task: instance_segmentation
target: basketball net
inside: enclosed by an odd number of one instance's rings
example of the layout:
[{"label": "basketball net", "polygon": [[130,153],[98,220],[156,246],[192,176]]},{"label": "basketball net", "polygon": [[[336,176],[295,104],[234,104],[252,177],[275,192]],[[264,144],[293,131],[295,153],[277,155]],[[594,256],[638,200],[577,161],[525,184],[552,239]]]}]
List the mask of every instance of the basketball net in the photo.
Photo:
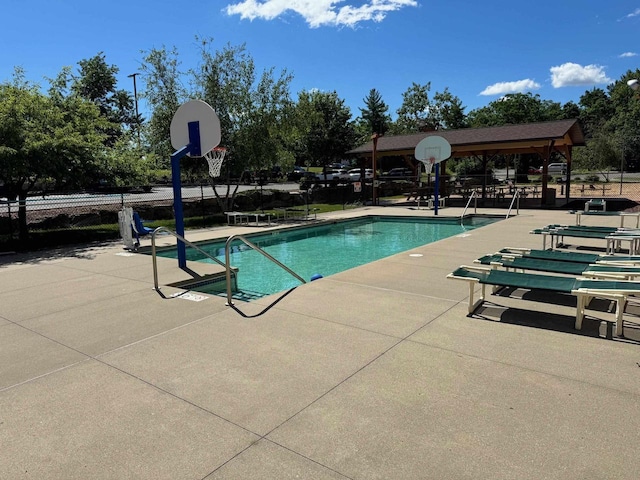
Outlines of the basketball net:
[{"label": "basketball net", "polygon": [[225,158],[227,152],[226,148],[222,147],[214,147],[211,151],[207,152],[204,156],[208,163],[209,169],[209,174],[212,178],[216,178],[220,176],[221,168],[223,162]]},{"label": "basketball net", "polygon": [[432,157],[420,161],[424,164],[425,168],[425,173],[426,175],[430,175],[436,162],[436,158],[432,156]]},{"label": "basketball net", "polygon": [[427,147],[424,152],[426,157],[420,161],[425,165],[425,174],[430,175],[432,171],[434,166],[437,162],[440,157],[441,151],[441,147]]}]

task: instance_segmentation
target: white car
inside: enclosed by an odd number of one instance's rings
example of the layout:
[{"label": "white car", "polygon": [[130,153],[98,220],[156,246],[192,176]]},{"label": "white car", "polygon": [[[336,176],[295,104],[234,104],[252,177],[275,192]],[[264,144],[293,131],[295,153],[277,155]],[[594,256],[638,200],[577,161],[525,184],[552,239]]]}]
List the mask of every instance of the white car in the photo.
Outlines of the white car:
[{"label": "white car", "polygon": [[[359,168],[355,168],[357,169],[352,169],[348,171],[349,176],[352,181],[360,181],[361,179],[361,169]],[[373,179],[373,170],[371,169],[365,169],[365,180],[369,180]]]},{"label": "white car", "polygon": [[351,178],[347,170],[345,169],[328,169],[323,173],[321,172],[316,174],[317,179],[320,181],[327,181],[350,180]]},{"label": "white car", "polygon": [[[566,174],[567,170],[567,164],[565,163],[550,163],[548,166],[548,173],[549,175],[554,174]],[[542,167],[540,169],[542,172]]]}]

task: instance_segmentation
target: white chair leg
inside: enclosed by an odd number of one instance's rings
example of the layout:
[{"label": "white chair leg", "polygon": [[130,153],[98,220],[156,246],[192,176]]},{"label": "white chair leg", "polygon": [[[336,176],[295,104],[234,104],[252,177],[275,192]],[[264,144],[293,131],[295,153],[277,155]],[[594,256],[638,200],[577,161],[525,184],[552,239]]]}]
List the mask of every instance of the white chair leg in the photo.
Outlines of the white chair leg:
[{"label": "white chair leg", "polygon": [[625,308],[626,302],[626,296],[621,298],[617,299],[616,315],[616,336],[623,336],[623,316]]}]

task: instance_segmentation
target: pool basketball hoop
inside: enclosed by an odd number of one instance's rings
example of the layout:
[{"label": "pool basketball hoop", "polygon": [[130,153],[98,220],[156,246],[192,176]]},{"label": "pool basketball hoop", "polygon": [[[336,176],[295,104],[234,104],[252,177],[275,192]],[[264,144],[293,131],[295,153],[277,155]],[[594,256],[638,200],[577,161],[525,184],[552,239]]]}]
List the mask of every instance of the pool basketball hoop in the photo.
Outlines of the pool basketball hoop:
[{"label": "pool basketball hoop", "polygon": [[432,156],[427,159],[421,162],[424,164],[425,168],[425,174],[430,175],[436,162],[436,157]]},{"label": "pool basketball hoop", "polygon": [[226,156],[227,151],[225,147],[221,147],[217,146],[205,154],[204,157],[208,163],[209,169],[209,173],[210,177],[215,178],[219,177],[221,172],[221,168],[223,163]]},{"label": "pool basketball hoop", "polygon": [[186,156],[193,157],[202,157],[203,153],[210,165],[210,173],[219,175],[220,169],[224,155],[220,152],[211,152],[219,145],[221,138],[221,131],[219,118],[211,106],[202,100],[192,100],[185,103],[178,108],[173,117],[170,126],[171,145],[177,150],[171,155],[172,184],[174,200],[175,228],[178,239],[177,243],[178,263],[180,268],[186,268],[186,246],[184,240],[184,221],[182,203],[182,195],[180,167],[180,159]]},{"label": "pool basketball hoop", "polygon": [[424,164],[427,175],[429,175],[435,165],[435,175],[434,204],[435,214],[438,215],[439,191],[439,163],[447,159],[451,156],[451,146],[445,138],[435,135],[430,135],[419,142],[415,149],[415,158]]}]

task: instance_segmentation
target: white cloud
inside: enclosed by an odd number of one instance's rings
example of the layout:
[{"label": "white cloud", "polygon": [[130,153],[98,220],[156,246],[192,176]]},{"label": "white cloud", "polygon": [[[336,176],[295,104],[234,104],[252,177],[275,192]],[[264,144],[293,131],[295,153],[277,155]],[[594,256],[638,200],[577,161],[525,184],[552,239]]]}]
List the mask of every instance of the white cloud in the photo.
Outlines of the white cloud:
[{"label": "white cloud", "polygon": [[488,96],[495,95],[503,95],[511,93],[520,93],[531,90],[535,90],[540,88],[540,84],[530,79],[509,82],[502,82],[496,83],[485,88],[480,94]]},{"label": "white cloud", "polygon": [[638,16],[640,16],[640,8],[637,8],[636,10],[631,13],[630,12],[627,16],[626,14],[626,18],[632,18]]},{"label": "white cloud", "polygon": [[619,55],[619,58],[623,58],[634,57],[638,55],[637,53],[633,52],[626,52]]},{"label": "white cloud", "polygon": [[225,10],[228,15],[240,15],[241,19],[253,20],[259,18],[266,20],[272,20],[289,12],[294,12],[303,17],[310,27],[315,28],[322,26],[356,26],[359,22],[370,21],[381,22],[387,14],[405,7],[414,7],[418,6],[417,0],[370,0],[359,6],[345,5],[340,7],[336,6],[345,0],[243,0],[238,3],[228,5]]},{"label": "white cloud", "polygon": [[550,67],[551,77],[551,81],[554,88],[559,88],[569,86],[588,86],[598,84],[603,84],[612,82],[612,80],[605,75],[604,67],[596,65],[590,65],[584,66],[569,62],[559,66]]}]

